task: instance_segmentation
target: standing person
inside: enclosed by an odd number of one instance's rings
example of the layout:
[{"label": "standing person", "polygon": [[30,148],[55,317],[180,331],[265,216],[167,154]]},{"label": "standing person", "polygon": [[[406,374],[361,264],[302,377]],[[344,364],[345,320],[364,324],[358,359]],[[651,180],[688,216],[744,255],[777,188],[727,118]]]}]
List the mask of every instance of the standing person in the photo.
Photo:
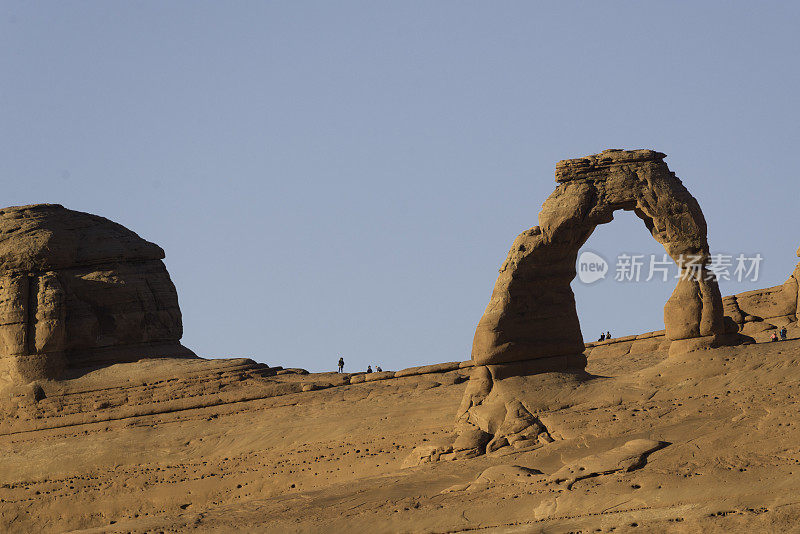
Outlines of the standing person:
[{"label": "standing person", "polygon": [[785,341],[787,338],[787,330],[785,326],[783,326],[780,331],[780,338]]},{"label": "standing person", "polygon": [[343,357],[340,356],[338,363],[338,373],[343,373],[344,364],[344,360]]}]

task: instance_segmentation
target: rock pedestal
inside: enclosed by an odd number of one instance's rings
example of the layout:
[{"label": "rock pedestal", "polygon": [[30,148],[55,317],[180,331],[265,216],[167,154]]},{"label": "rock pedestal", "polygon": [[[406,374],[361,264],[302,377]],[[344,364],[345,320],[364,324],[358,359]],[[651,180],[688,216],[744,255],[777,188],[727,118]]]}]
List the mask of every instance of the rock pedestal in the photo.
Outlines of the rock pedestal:
[{"label": "rock pedestal", "polygon": [[66,369],[100,365],[154,356],[193,357],[193,353],[181,345],[182,323],[176,290],[163,263],[164,250],[118,224],[98,216],[70,210],[58,205],[34,205],[0,209],[0,379],[20,383],[43,379],[58,379]]}]

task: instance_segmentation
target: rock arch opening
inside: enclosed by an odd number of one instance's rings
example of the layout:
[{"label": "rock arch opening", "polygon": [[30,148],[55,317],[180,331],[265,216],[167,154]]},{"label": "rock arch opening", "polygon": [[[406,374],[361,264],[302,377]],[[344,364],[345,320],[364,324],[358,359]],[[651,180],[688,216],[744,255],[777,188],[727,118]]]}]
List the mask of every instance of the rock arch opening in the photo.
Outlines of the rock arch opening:
[{"label": "rock arch opening", "polygon": [[664,329],[663,309],[675,287],[675,277],[679,267],[659,243],[654,240],[642,220],[631,211],[620,211],[614,212],[614,220],[610,223],[597,226],[587,241],[579,250],[576,266],[577,274],[571,284],[576,302],[576,308],[584,340],[587,344],[597,342],[601,333],[611,332],[615,338]]},{"label": "rock arch opening", "polygon": [[[665,155],[651,150],[607,150],[599,154],[559,162],[556,167],[556,189],[544,203],[538,217],[539,224],[517,236],[500,271],[489,303],[477,326],[472,347],[473,371],[457,414],[457,437],[449,453],[456,457],[470,457],[512,445],[516,448],[534,447],[553,440],[549,429],[537,415],[559,400],[556,392],[568,390],[587,380],[585,349],[571,284],[576,275],[577,253],[598,226],[612,221],[615,211],[633,211],[671,258],[679,263],[681,275],[664,308],[665,335],[671,355],[735,341],[735,335],[724,319],[722,300],[716,280],[707,267],[709,252],[706,221],[697,201],[664,162]],[[696,258],[691,268],[682,260],[687,257]]]}]

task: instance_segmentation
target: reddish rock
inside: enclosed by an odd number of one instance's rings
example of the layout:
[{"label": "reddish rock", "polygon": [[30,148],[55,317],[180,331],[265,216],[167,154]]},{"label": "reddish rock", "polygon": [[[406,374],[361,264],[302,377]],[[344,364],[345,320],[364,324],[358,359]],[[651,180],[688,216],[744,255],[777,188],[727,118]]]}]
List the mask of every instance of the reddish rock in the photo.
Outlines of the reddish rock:
[{"label": "reddish rock", "polygon": [[58,205],[35,205],[0,209],[0,362],[0,375],[17,382],[59,378],[66,369],[125,361],[154,356],[173,356],[192,357],[193,353],[181,345],[182,323],[176,290],[163,263],[164,251],[122,226],[102,217],[70,210]]},{"label": "reddish rock", "polygon": [[706,222],[698,203],[662,160],[666,155],[650,150],[608,150],[596,155],[558,162],[556,170],[557,188],[545,202],[539,215],[539,225],[524,232],[516,238],[501,269],[490,301],[477,327],[473,342],[472,359],[477,364],[494,364],[583,353],[584,346],[572,291],[570,285],[576,274],[575,267],[578,251],[598,225],[610,222],[616,210],[634,211],[654,237],[673,259],[697,257],[700,266],[695,272],[684,266],[685,279],[679,281],[664,311],[667,338],[672,340],[724,335],[722,299],[717,284],[704,266],[709,256]]}]

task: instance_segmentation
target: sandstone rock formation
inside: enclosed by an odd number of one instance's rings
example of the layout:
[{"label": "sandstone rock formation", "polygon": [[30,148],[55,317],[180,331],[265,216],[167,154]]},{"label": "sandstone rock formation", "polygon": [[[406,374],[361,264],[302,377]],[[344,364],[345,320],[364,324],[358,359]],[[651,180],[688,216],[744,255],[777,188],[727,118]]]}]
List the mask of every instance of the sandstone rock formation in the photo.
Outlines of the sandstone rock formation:
[{"label": "sandstone rock formation", "polygon": [[182,323],[176,290],[163,263],[164,250],[118,224],[98,216],[70,210],[58,205],[33,205],[0,209],[0,381],[23,383],[35,380],[59,378],[66,369],[91,366],[152,356],[194,356],[178,342],[182,336]]},{"label": "sandstone rock formation", "polygon": [[[671,257],[682,266],[682,276],[665,308],[665,322],[668,339],[675,340],[724,334],[722,301],[716,282],[706,268],[709,252],[706,234],[706,223],[698,203],[664,162],[664,154],[648,150],[625,151],[608,150],[598,155],[559,162],[556,169],[557,188],[545,202],[539,215],[539,224],[516,238],[502,267],[489,304],[477,327],[473,344],[472,358],[476,364],[494,364],[583,353],[584,346],[570,284],[574,278],[577,253],[597,225],[610,222],[616,210],[634,211]],[[696,258],[697,268],[688,266],[689,258]]]},{"label": "sandstone rock formation", "polygon": [[[800,289],[800,262],[793,273],[782,285],[740,293],[723,298],[725,315],[733,320],[744,334],[749,335],[757,331],[781,327],[797,320]],[[800,249],[797,254],[800,258]]]},{"label": "sandstone rock formation", "polygon": [[[494,486],[505,485],[514,485],[531,487],[553,485],[562,485],[568,492],[576,482],[593,477],[620,472],[629,472],[640,468],[645,464],[648,455],[668,445],[667,443],[645,439],[635,439],[603,452],[586,456],[566,464],[549,476],[544,476],[540,470],[514,465],[496,465],[484,470],[473,482],[452,486],[444,490],[442,494],[460,491],[483,491]],[[550,501],[544,501],[544,507],[548,505]]]},{"label": "sandstone rock formation", "polygon": [[555,484],[564,484],[567,489],[571,489],[576,481],[599,475],[622,471],[630,471],[641,467],[646,460],[647,455],[666,446],[663,442],[645,439],[636,439],[627,442],[623,445],[596,455],[590,455],[570,464],[565,465],[549,477],[548,482]]},{"label": "sandstone rock formation", "polygon": [[[789,476],[799,463],[796,386],[800,380],[800,324],[790,321],[787,342],[765,342],[670,357],[664,349],[664,330],[589,345],[603,357],[590,356],[586,375],[581,358],[564,356],[490,365],[453,362],[405,369],[365,383],[364,374],[314,373],[295,368],[270,367],[245,359],[149,358],[66,373],[63,380],[44,380],[0,392],[0,447],[3,451],[0,491],[0,532],[61,532],[68,531],[139,532],[200,530],[215,531],[323,532],[360,531],[413,532],[461,531],[477,528],[561,531],[630,530],[669,532],[679,525],[687,531],[787,531],[797,523],[799,479]],[[744,298],[747,314],[762,314],[744,325],[775,323],[788,316],[770,316],[785,292],[766,290],[760,298]],[[452,416],[461,399],[470,419],[454,442]],[[483,453],[486,457],[446,462]],[[474,369],[473,380],[462,382]]]},{"label": "sandstone rock formation", "polygon": [[[798,317],[798,290],[800,286],[800,262],[790,277],[781,285],[741,293],[723,297],[724,318],[728,327],[737,329],[744,343],[769,341],[772,333],[781,328],[796,324]],[[652,352],[664,346],[665,330],[621,337],[603,341],[586,343],[585,353],[588,360],[607,358],[615,358]]]},{"label": "sandstone rock formation", "polygon": [[[556,440],[538,448],[503,447],[488,456],[449,463],[450,453],[436,454],[442,443],[452,444],[453,416],[468,384],[459,382],[464,369],[418,374],[352,385],[345,373],[306,374],[294,369],[255,368],[247,360],[151,359],[96,368],[74,379],[41,382],[47,398],[32,387],[29,402],[4,414],[0,401],[0,477],[0,532],[299,532],[455,532],[469,530],[555,532],[767,532],[796,530],[800,477],[791,476],[800,461],[797,386],[800,381],[800,326],[792,322],[786,342],[723,347],[683,358],[669,356],[661,349],[635,357],[590,358],[587,370],[597,377],[571,389],[561,373],[540,373],[553,382],[518,398]],[[671,444],[642,458],[651,445],[627,443],[642,438]],[[558,403],[544,413],[530,402],[536,401]],[[415,446],[415,451],[417,462],[403,462]],[[496,383],[504,388],[513,378],[501,378]],[[303,393],[306,383],[320,386]]]},{"label": "sandstone rock formation", "polygon": [[517,236],[499,274],[490,301],[476,329],[471,356],[476,367],[457,416],[459,434],[472,436],[463,453],[469,456],[521,441],[531,444],[541,443],[538,437],[547,433],[535,418],[535,405],[546,400],[536,400],[536,385],[543,373],[560,372],[565,382],[578,383],[585,378],[584,344],[570,284],[574,278],[577,254],[597,226],[611,221],[616,210],[633,211],[679,266],[681,276],[664,310],[666,338],[672,342],[671,353],[724,344],[737,329],[724,321],[722,299],[714,275],[708,270],[709,250],[706,222],[698,203],[663,161],[665,155],[651,150],[607,150],[599,154],[560,162],[556,166],[556,189],[545,202],[539,215],[539,224]]}]

